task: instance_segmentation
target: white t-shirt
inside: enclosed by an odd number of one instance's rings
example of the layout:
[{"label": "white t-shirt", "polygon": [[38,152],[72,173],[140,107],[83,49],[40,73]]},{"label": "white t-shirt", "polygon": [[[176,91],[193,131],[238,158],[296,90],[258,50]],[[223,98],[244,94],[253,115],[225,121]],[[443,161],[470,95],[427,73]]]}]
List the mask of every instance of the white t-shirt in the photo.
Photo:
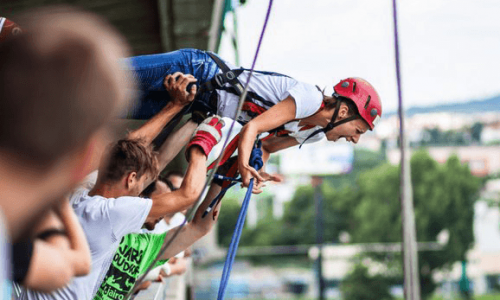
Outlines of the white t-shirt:
[{"label": "white t-shirt", "polygon": [[[319,110],[323,101],[323,94],[313,85],[300,82],[294,79],[281,74],[265,72],[254,71],[248,89],[249,93],[254,93],[260,96],[260,100],[254,98],[253,102],[266,110],[290,96],[295,100],[296,110],[295,118],[299,120],[311,116]],[[239,96],[224,90],[217,90],[219,98],[217,112],[219,116],[233,118],[238,106]],[[293,121],[284,125],[285,129],[292,132],[289,135],[293,137],[300,143],[304,141],[310,133],[322,127],[318,126],[311,129],[300,131],[299,121]],[[253,118],[243,110],[237,121],[243,124],[248,122]],[[245,71],[237,79],[245,86],[249,75],[249,71]],[[307,143],[315,142],[324,138],[324,133],[320,133],[307,141]],[[237,69],[237,67],[226,62],[230,69]],[[225,86],[230,87],[229,82]]]},{"label": "white t-shirt", "polygon": [[117,198],[106,198],[99,196],[88,196],[89,184],[76,190],[70,198],[72,205],[84,231],[90,248],[92,261],[91,272],[86,276],[74,278],[69,285],[50,294],[46,294],[27,290],[23,291],[20,299],[92,299],[111,264],[114,255],[123,236],[130,233],[140,232],[141,228],[146,220],[152,205],[152,200],[143,198],[126,196]]}]

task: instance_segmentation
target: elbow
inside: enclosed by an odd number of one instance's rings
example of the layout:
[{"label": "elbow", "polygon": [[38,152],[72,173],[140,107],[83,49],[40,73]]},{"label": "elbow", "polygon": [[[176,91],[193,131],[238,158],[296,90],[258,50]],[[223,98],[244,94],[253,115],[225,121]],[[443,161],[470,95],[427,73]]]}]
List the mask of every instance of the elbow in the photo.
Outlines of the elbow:
[{"label": "elbow", "polygon": [[241,130],[241,134],[243,135],[252,133],[256,135],[262,132],[258,130],[257,125],[253,120],[243,126]]},{"label": "elbow", "polygon": [[263,142],[262,145],[262,151],[263,149],[264,153],[271,154],[276,152],[280,149],[277,149],[277,147],[273,147],[273,145],[271,145],[268,143]]},{"label": "elbow", "polygon": [[89,274],[91,270],[91,260],[90,255],[84,259],[80,260],[75,268],[74,273],[75,276],[84,276]]},{"label": "elbow", "polygon": [[29,289],[44,293],[49,293],[61,288],[69,284],[73,276],[71,268],[57,268],[57,265],[52,271],[48,271],[43,274],[43,278],[28,278],[22,285]]},{"label": "elbow", "polygon": [[196,229],[196,238],[199,239],[200,239],[209,233],[212,229],[215,222],[201,223],[197,224],[194,219],[193,222],[195,224],[193,224]]},{"label": "elbow", "polygon": [[191,187],[193,188],[188,188],[183,190],[182,196],[184,200],[183,202],[186,203],[187,208],[188,207],[195,203],[198,198],[198,197],[201,192],[199,187]]}]

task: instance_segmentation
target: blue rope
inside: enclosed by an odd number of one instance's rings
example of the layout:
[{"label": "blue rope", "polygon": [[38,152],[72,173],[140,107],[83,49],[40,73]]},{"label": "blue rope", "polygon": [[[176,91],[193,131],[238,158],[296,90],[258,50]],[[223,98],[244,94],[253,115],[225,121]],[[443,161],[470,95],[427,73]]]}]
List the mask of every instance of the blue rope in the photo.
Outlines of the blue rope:
[{"label": "blue rope", "polygon": [[[229,247],[222,274],[221,281],[218,293],[218,300],[223,300],[236,254],[238,247],[247,212],[248,207],[253,189],[254,181],[253,177],[250,181],[236,224]],[[250,165],[257,170],[261,169],[263,165],[262,155],[262,151],[260,148],[261,142],[259,141],[256,146],[252,151],[250,159]]]}]

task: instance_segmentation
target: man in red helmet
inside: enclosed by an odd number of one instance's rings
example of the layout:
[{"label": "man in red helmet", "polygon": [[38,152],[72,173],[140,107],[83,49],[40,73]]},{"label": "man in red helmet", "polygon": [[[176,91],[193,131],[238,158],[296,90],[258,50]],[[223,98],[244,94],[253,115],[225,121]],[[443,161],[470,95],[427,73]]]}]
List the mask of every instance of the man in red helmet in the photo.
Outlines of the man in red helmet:
[{"label": "man in red helmet", "polygon": [[[240,134],[239,141],[230,144],[234,146],[230,151],[239,150],[238,170],[242,177],[244,186],[248,186],[250,178],[256,178],[258,185],[269,179],[274,179],[263,172],[258,172],[248,164],[252,147],[258,134],[271,131],[274,136],[263,141],[264,161],[268,158],[269,154],[298,144],[317,142],[325,137],[332,142],[342,138],[355,144],[364,132],[373,129],[377,120],[381,117],[382,109],[380,99],[374,88],[365,80],[357,78],[350,78],[343,80],[334,87],[335,93],[331,96],[326,96],[316,86],[298,81],[288,76],[272,72],[254,71],[252,79],[249,84],[248,93],[237,121],[244,126]],[[213,113],[223,117],[235,118],[239,98],[243,90],[243,83],[247,82],[250,70],[236,67],[224,61],[214,53],[193,49],[183,49],[173,52],[133,57],[128,60],[130,68],[134,73],[141,90],[141,94],[127,117],[148,119],[171,99],[163,84],[176,79],[176,73],[192,74],[196,79],[196,85],[189,89],[193,92],[198,92],[191,108],[184,113],[192,112]]]}]

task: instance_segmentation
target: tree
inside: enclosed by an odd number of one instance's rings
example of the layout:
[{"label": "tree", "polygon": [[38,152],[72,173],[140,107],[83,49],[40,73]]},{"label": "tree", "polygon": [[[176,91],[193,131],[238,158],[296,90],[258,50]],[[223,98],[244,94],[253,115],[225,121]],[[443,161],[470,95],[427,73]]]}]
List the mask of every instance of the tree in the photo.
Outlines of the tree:
[{"label": "tree", "polygon": [[[419,267],[423,294],[424,298],[432,294],[435,288],[435,284],[432,279],[432,271],[438,269],[451,266],[454,262],[464,260],[467,250],[471,247],[473,240],[472,224],[473,220],[473,205],[480,187],[480,180],[472,175],[466,165],[462,165],[456,156],[451,156],[444,165],[439,165],[424,151],[418,151],[411,159],[413,195],[418,242],[436,241],[438,234],[443,230],[447,229],[450,234],[449,242],[442,251],[419,252]],[[383,165],[372,170],[362,173],[358,180],[359,190],[359,202],[353,214],[353,226],[350,231],[352,238],[354,242],[401,242],[401,224],[399,194],[399,168],[395,166]]]},{"label": "tree", "polygon": [[471,137],[474,142],[479,143],[481,142],[481,136],[484,125],[481,123],[477,122],[473,124],[473,125],[471,128]]},{"label": "tree", "polygon": [[221,214],[219,216],[217,229],[218,241],[220,245],[227,247],[229,246],[235,227],[238,216],[241,206],[238,201],[234,198],[226,196],[222,200]]},{"label": "tree", "polygon": [[376,275],[370,276],[367,267],[360,263],[357,263],[351,272],[343,281],[340,288],[342,293],[343,299],[348,300],[388,300],[393,298],[389,292],[389,288],[392,283],[390,279],[381,275]]}]

